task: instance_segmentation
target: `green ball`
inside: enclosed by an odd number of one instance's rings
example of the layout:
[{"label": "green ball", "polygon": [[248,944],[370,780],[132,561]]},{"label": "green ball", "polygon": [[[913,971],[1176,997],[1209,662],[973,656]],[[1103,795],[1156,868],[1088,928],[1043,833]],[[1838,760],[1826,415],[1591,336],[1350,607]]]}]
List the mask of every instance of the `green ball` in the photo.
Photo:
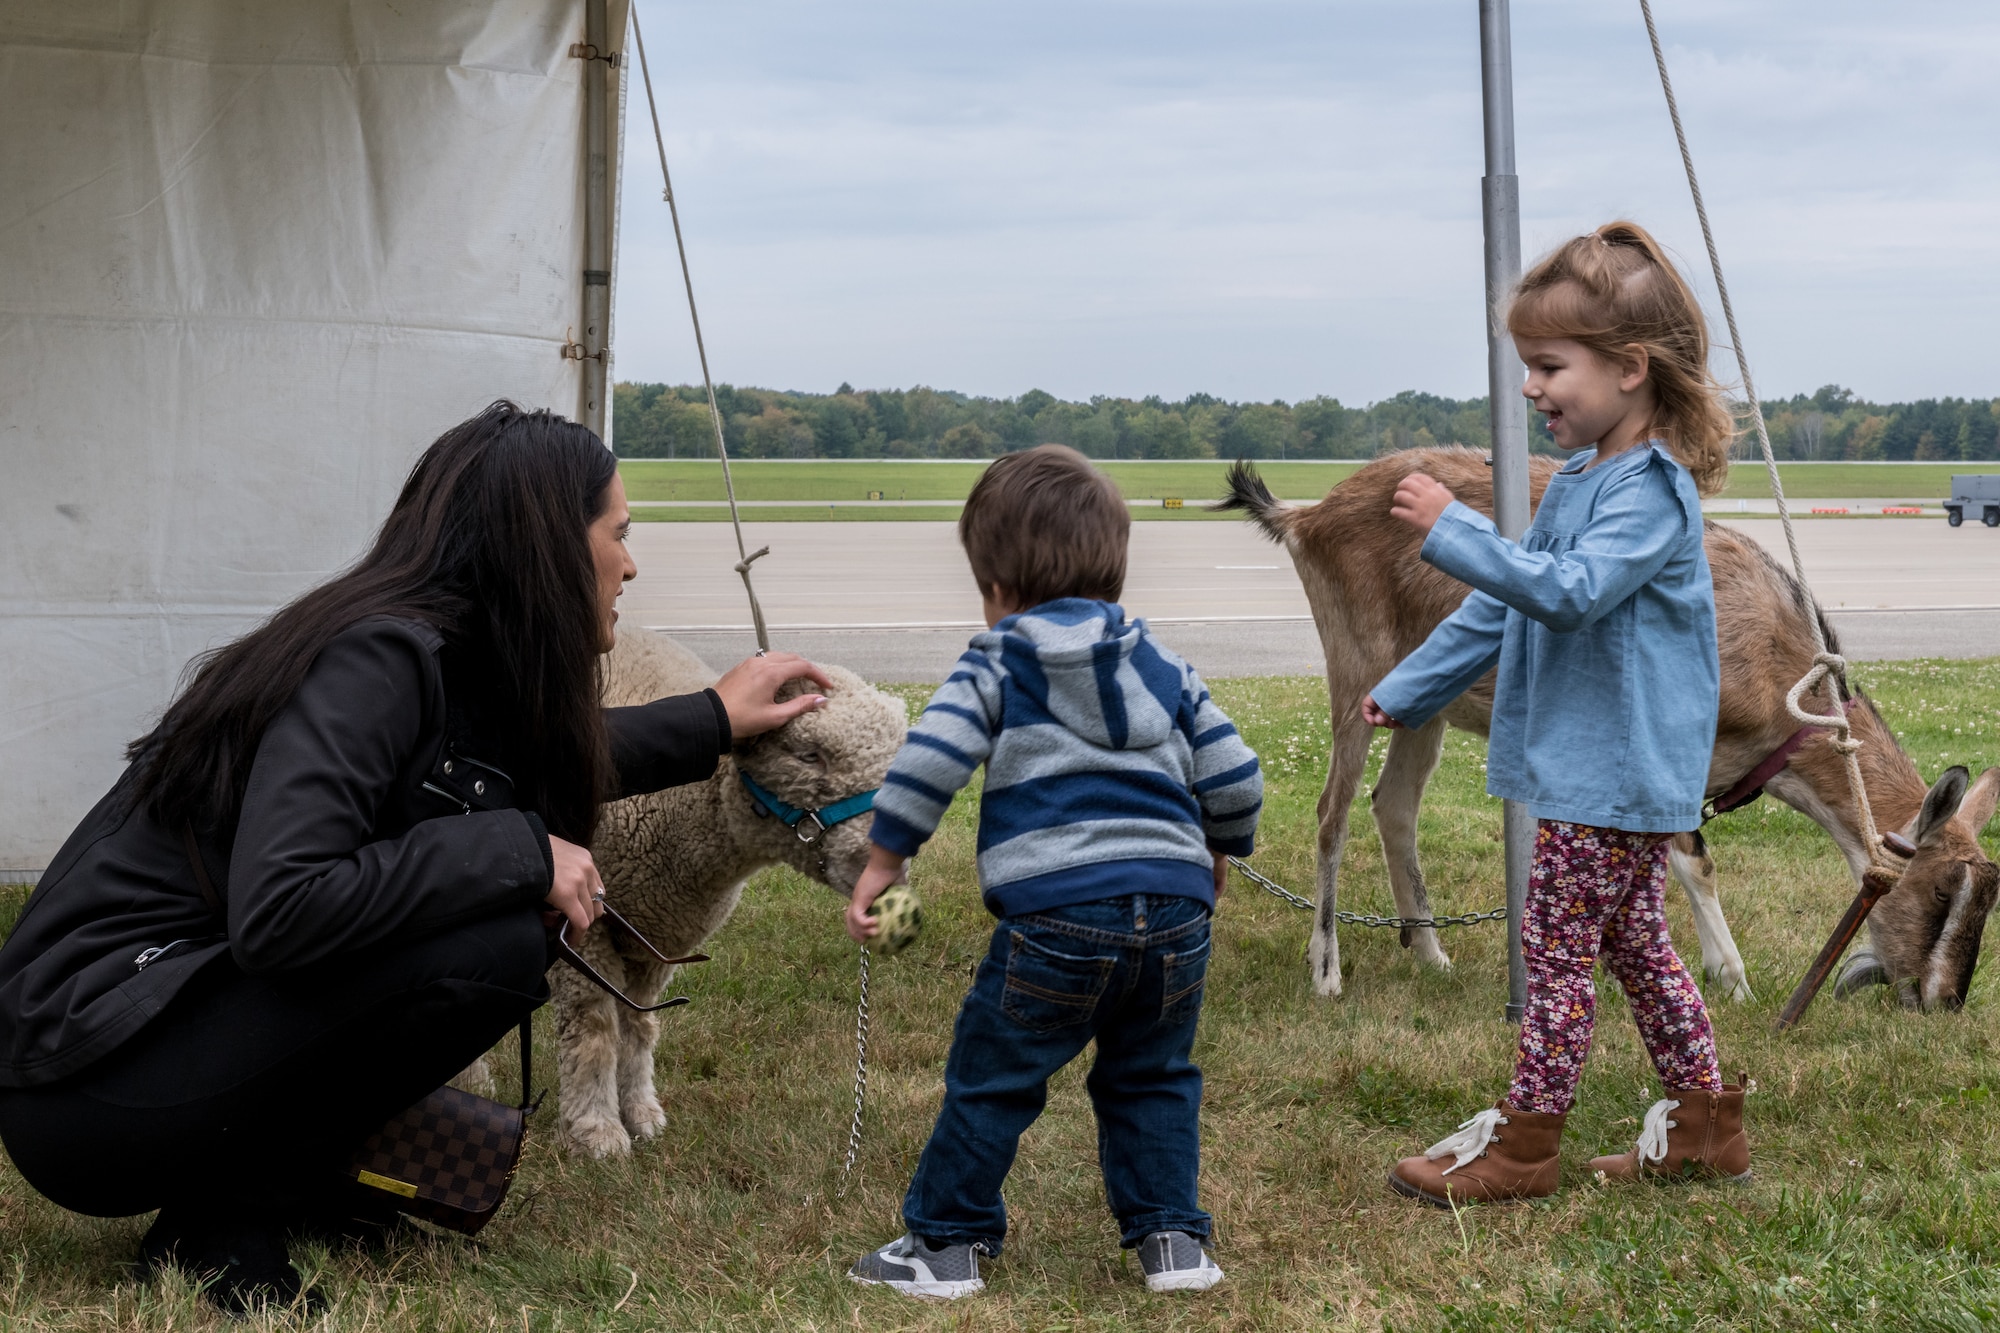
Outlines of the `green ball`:
[{"label": "green ball", "polygon": [[875,899],[868,912],[879,924],[878,932],[870,943],[876,952],[886,955],[899,953],[915,941],[921,929],[922,913],[919,899],[907,885],[898,884],[890,887]]}]

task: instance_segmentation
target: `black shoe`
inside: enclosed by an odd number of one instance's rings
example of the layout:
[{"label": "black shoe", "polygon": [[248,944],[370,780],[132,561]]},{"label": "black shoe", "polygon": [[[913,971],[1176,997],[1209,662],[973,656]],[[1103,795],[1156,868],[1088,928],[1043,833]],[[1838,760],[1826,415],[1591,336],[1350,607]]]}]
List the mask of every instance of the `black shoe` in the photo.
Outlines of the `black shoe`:
[{"label": "black shoe", "polygon": [[386,1200],[381,1193],[344,1179],[291,1210],[290,1236],[332,1248],[352,1243],[372,1252],[386,1247],[409,1219]]},{"label": "black shoe", "polygon": [[148,1272],[175,1266],[201,1284],[204,1297],[230,1315],[241,1316],[265,1307],[294,1307],[309,1315],[322,1311],[326,1303],[315,1289],[306,1289],[296,1269],[290,1264],[282,1229],[264,1223],[236,1218],[188,1216],[172,1207],[162,1209],[140,1244],[140,1263]]}]

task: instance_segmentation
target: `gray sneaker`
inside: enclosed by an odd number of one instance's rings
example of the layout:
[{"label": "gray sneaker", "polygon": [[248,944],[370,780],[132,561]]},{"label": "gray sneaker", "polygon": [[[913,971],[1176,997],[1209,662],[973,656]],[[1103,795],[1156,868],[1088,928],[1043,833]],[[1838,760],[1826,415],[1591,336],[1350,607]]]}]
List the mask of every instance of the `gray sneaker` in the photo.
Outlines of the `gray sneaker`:
[{"label": "gray sneaker", "polygon": [[858,1284],[887,1286],[908,1295],[953,1300],[982,1290],[985,1285],[978,1272],[979,1249],[973,1244],[949,1244],[933,1249],[921,1238],[908,1234],[859,1259],[849,1271],[849,1278]]},{"label": "gray sneaker", "polygon": [[1205,1291],[1223,1280],[1225,1274],[1204,1249],[1200,1239],[1188,1233],[1177,1231],[1163,1231],[1150,1234],[1136,1247],[1148,1290],[1156,1292],[1185,1291]]}]

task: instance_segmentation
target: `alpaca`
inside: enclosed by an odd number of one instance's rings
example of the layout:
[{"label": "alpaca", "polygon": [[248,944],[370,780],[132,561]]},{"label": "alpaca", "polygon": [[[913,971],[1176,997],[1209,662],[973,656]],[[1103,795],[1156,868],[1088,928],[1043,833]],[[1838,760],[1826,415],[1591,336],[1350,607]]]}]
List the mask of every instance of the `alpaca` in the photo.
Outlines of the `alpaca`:
[{"label": "alpaca", "polygon": [[[738,774],[744,773],[789,805],[815,811],[879,785],[906,732],[905,705],[842,668],[826,667],[832,684],[825,707],[736,746],[705,781],[607,804],[593,851],[609,905],[669,958],[691,953],[730,918],[748,875],[782,863],[843,893],[849,892],[868,858],[868,816],[839,822],[810,841],[756,804]],[[559,1137],[596,1157],[627,1154],[634,1140],[654,1137],[666,1121],[653,1084],[659,1015],[634,1013],[562,963],[548,973],[554,999],[560,1089]],[[603,703],[616,707],[704,689],[717,675],[681,645],[653,632],[620,630],[606,669]],[[607,979],[640,1004],[655,1003],[673,973],[605,924],[592,929],[576,948]],[[475,1065],[467,1081],[478,1083],[483,1072]]]}]

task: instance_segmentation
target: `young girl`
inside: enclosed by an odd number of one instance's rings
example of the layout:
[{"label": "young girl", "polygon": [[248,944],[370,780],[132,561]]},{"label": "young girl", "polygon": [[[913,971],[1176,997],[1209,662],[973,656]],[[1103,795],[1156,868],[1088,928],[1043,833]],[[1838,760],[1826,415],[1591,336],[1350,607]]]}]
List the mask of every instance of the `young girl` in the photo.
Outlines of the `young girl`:
[{"label": "young girl", "polygon": [[1719,670],[1714,603],[1698,498],[1721,488],[1733,422],[1707,366],[1709,337],[1695,296],[1650,236],[1634,223],[1612,222],[1555,250],[1522,280],[1507,320],[1528,374],[1523,391],[1570,460],[1551,480],[1530,528],[1518,545],[1422,472],[1403,480],[1390,512],[1426,534],[1421,557],[1475,590],[1362,704],[1371,725],[1419,727],[1498,663],[1489,753],[1489,793],[1529,803],[1539,823],[1522,937],[1529,986],[1513,1081],[1506,1097],[1420,1156],[1398,1162],[1389,1181],[1398,1192],[1438,1205],[1547,1196],[1558,1186],[1558,1140],[1592,1039],[1596,958],[1622,985],[1664,1086],[1633,1151],[1591,1162],[1609,1177],[1750,1175],[1740,1087],[1723,1085],[1704,1000],[1670,943],[1662,907],[1671,834],[1698,828],[1718,713]]}]

